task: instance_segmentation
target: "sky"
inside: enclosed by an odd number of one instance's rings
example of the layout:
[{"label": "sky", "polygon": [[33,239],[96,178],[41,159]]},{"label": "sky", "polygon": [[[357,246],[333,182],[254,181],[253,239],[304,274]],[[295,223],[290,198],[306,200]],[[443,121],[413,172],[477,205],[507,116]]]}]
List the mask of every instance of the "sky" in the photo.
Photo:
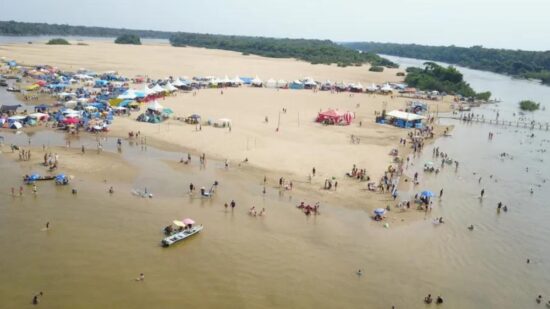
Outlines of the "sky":
[{"label": "sky", "polygon": [[137,0],[0,0],[0,20],[57,23],[76,25],[97,26],[223,34],[300,38],[330,39],[334,41],[366,41],[466,46],[479,45],[487,47],[530,50],[550,50],[550,17],[550,0],[362,0],[277,0],[273,1],[249,0],[166,0],[157,1]]}]

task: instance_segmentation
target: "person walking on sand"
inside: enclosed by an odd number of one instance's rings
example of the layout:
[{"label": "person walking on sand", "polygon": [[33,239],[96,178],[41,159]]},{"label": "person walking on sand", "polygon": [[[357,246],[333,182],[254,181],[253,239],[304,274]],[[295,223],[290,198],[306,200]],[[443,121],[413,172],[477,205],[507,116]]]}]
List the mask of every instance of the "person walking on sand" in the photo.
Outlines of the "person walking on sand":
[{"label": "person walking on sand", "polygon": [[230,203],[230,205],[232,209],[232,210],[236,207],[236,203],[233,199]]},{"label": "person walking on sand", "polygon": [[439,198],[441,199],[443,195],[443,191],[444,192],[442,188],[440,191]]},{"label": "person walking on sand", "polygon": [[81,147],[81,153],[84,154],[85,154],[85,147],[83,144]]},{"label": "person walking on sand", "polygon": [[32,190],[34,195],[36,196],[37,192],[37,188],[36,184],[33,184],[33,186]]},{"label": "person walking on sand", "polygon": [[23,194],[23,188],[21,185],[19,188],[19,196],[22,196]]},{"label": "person walking on sand", "polygon": [[12,197],[15,196],[15,188],[13,187],[11,187],[11,193]]},{"label": "person walking on sand", "polygon": [[316,172],[316,168],[314,166],[312,169],[312,176],[315,176]]}]

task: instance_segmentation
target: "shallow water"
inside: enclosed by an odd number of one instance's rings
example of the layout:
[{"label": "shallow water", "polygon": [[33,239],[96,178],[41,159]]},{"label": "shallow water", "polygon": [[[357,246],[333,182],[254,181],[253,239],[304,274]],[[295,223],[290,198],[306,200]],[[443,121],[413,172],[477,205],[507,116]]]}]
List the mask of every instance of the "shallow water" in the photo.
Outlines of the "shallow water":
[{"label": "shallow water", "polygon": [[[549,148],[550,133],[542,131],[519,130],[479,124],[463,124],[447,119],[455,128],[452,136],[439,139],[435,145],[461,163],[457,171],[448,165],[437,175],[421,175],[423,184],[402,196],[424,189],[445,190],[442,200],[436,199],[434,210],[424,220],[386,229],[370,220],[364,211],[323,204],[321,216],[307,218],[293,207],[303,197],[278,194],[270,185],[264,198],[261,193],[261,179],[256,180],[235,167],[225,170],[222,162],[209,161],[206,169],[200,170],[196,156],[192,166],[171,167],[165,160],[177,161],[182,154],[125,144],[121,157],[134,165],[138,175],[131,185],[117,184],[115,194],[111,196],[106,192],[111,182],[101,183],[76,177],[73,183],[79,191],[76,196],[70,195],[70,187],[57,187],[51,183],[39,184],[39,195],[34,199],[27,190],[22,198],[9,196],[9,188],[20,184],[20,175],[30,171],[19,167],[4,156],[0,156],[3,180],[0,184],[0,308],[30,307],[31,296],[43,289],[45,294],[40,305],[46,308],[77,308],[126,307],[139,308],[188,306],[236,308],[283,307],[314,308],[423,308],[422,298],[428,293],[444,296],[446,308],[540,308],[533,299],[539,294],[550,300],[550,263],[548,190],[549,168],[545,161],[549,155],[536,150]],[[205,225],[205,230],[195,237],[168,249],[160,248],[161,228],[174,219],[190,217]],[[221,183],[214,199],[189,198],[186,193],[189,182],[208,187],[215,179]],[[31,136],[32,145],[65,146],[64,134],[38,131]],[[29,138],[25,135],[2,131],[7,143],[26,144]],[[407,172],[412,174],[426,161],[433,161],[431,145]],[[130,195],[130,188],[146,188],[156,196],[151,200]],[[512,116],[515,98],[498,104],[503,116]],[[246,213],[252,205],[267,209],[267,217],[250,217]],[[71,144],[77,153],[81,143],[93,148],[96,140],[83,136]],[[222,205],[234,198],[239,203],[235,211],[225,211]],[[496,213],[498,200],[511,207],[507,213]],[[475,111],[494,115],[495,105],[490,105]],[[115,152],[115,139],[104,142],[106,151]],[[442,215],[447,223],[435,226],[430,221]],[[501,161],[498,154],[505,151],[515,158]],[[140,272],[145,273],[145,282],[133,282]],[[52,222],[52,230],[40,231],[46,221]],[[478,197],[482,187],[487,193],[481,202]],[[492,142],[487,139],[489,130],[496,133]],[[365,272],[360,278],[353,273],[360,268]],[[474,232],[465,228],[471,224],[475,226]],[[522,80],[517,86],[517,92],[524,86]],[[543,111],[535,117],[546,117]]]}]

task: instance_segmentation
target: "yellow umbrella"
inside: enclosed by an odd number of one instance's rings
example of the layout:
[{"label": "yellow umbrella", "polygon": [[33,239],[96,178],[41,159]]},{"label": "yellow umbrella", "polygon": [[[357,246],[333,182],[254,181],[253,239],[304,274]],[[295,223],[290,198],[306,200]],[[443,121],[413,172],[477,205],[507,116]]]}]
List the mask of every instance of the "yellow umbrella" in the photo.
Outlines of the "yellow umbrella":
[{"label": "yellow umbrella", "polygon": [[182,221],[176,220],[175,221],[174,219],[173,224],[177,226],[185,227],[185,225]]}]

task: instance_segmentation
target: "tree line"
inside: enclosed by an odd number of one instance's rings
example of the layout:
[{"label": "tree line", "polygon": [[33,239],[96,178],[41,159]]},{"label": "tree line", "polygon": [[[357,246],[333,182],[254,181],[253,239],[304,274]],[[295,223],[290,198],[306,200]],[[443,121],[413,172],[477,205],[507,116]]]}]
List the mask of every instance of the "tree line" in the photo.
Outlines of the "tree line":
[{"label": "tree line", "polygon": [[32,23],[9,21],[0,21],[0,35],[21,36],[55,35],[72,36],[117,37],[124,35],[131,35],[143,38],[152,38],[169,39],[172,46],[189,46],[229,50],[243,53],[275,58],[294,58],[316,64],[336,64],[340,66],[359,66],[366,63],[370,63],[375,66],[397,67],[396,64],[373,53],[362,52],[340,45],[328,40],[295,39],[220,35],[144,30],[137,30],[100,27],[75,26],[58,24]]},{"label": "tree line", "polygon": [[351,42],[342,45],[355,49],[367,52],[434,61],[439,61],[475,69],[510,75],[517,77],[540,79],[545,84],[550,85],[550,51],[529,51],[485,48],[481,46],[466,47],[448,46],[429,46],[412,44],[379,43],[373,42]]},{"label": "tree line", "polygon": [[261,56],[276,58],[294,58],[316,64],[337,64],[340,66],[347,66],[354,65],[359,66],[365,63],[370,63],[376,66],[397,67],[396,64],[373,53],[360,52],[337,44],[329,40],[297,39],[241,36],[218,35],[208,34],[185,33],[179,32],[170,37],[170,43],[174,46],[188,46],[220,49],[240,52],[244,54],[253,54]]}]

